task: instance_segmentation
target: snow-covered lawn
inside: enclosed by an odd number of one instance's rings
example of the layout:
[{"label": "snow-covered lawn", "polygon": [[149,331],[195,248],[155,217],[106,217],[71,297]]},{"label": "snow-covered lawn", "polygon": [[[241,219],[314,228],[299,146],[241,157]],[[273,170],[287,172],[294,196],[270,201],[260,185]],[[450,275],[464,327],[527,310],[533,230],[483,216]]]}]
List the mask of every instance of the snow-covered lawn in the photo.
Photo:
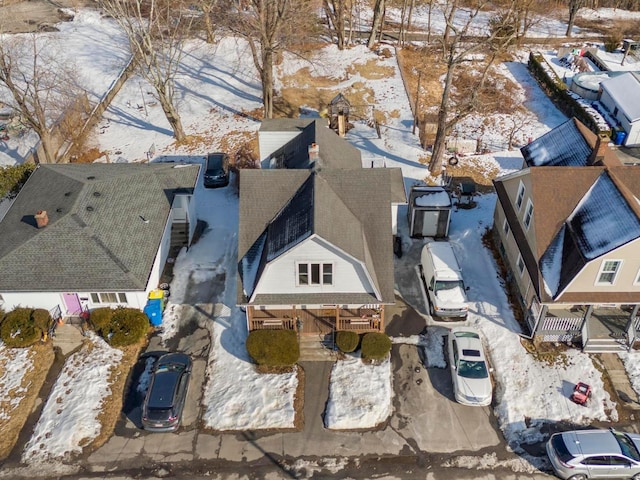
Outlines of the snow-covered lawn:
[{"label": "snow-covered lawn", "polygon": [[[520,329],[512,314],[490,253],[482,246],[481,236],[492,223],[495,194],[479,196],[477,208],[455,212],[449,233],[460,254],[472,308],[469,320],[484,332],[497,380],[495,413],[509,444],[540,441],[539,423],[564,420],[587,424],[594,420],[616,420],[615,406],[604,390],[601,377],[588,355],[572,350],[551,365],[537,360],[520,344]],[[258,375],[248,358],[243,344],[247,333],[243,314],[235,307],[237,223],[237,198],[232,187],[205,192],[199,184],[197,215],[209,225],[198,243],[177,258],[171,300],[163,318],[164,339],[177,334],[188,281],[206,282],[224,272],[227,287],[215,307],[215,320],[208,325],[212,338],[203,403],[205,425],[218,430],[290,428],[294,423],[294,399],[299,380],[297,374]],[[236,113],[260,108],[260,84],[244,42],[228,38],[213,46],[195,42],[190,46],[178,84],[180,111],[189,134],[204,136],[208,140],[200,145],[176,147],[160,108],[151,104],[147,110],[135,107],[150,89],[137,78],[131,80],[112,103],[96,136],[99,149],[109,152],[112,159],[120,157],[126,161],[142,161],[153,144],[158,155],[181,161],[198,162],[207,151],[219,149],[230,132],[256,133],[260,123]],[[364,159],[384,157],[386,166],[402,168],[407,186],[424,179],[429,172],[417,159],[424,154],[415,135],[411,135],[412,115],[395,58],[384,59],[358,45],[341,53],[332,45],[319,50],[314,63],[343,81],[335,89],[346,90],[355,82],[364,82],[374,93],[373,102],[378,110],[397,113],[381,129],[381,140],[372,129],[358,122],[347,138],[362,150]],[[103,399],[109,395],[108,372],[119,362],[119,352],[93,337],[91,353],[86,348],[68,359],[63,373],[58,379],[23,457],[28,461],[63,457],[78,451],[98,434],[98,419]],[[331,428],[370,428],[384,421],[392,412],[391,368],[388,361],[376,366],[364,365],[354,356],[338,362],[331,374],[327,424]],[[540,135],[562,122],[563,118],[549,103],[521,63],[513,62],[503,72],[522,84],[522,98],[532,111],[528,130],[524,135]],[[97,42],[78,42],[77,68],[95,83],[96,95],[103,87],[113,64],[99,55]],[[497,152],[464,160],[488,171],[511,172],[521,167],[518,152]],[[398,341],[413,341],[427,352],[428,366],[445,368],[442,344],[443,326],[431,326],[425,338]],[[357,74],[346,75],[346,68],[354,61],[374,60],[393,69],[394,74],[380,79],[363,79]],[[578,378],[594,385],[596,398],[587,408],[572,405],[567,398],[571,386]],[[29,366],[25,354],[18,354],[9,359],[0,376],[5,385],[21,385],[20,374]],[[86,29],[89,17],[97,39],[110,29],[107,21],[81,15],[57,34],[62,37]],[[285,54],[282,70],[291,73],[307,64]],[[634,352],[625,357],[627,366],[637,365],[639,356]],[[95,58],[101,58],[104,70],[94,68]],[[0,349],[0,365],[6,353]]]}]

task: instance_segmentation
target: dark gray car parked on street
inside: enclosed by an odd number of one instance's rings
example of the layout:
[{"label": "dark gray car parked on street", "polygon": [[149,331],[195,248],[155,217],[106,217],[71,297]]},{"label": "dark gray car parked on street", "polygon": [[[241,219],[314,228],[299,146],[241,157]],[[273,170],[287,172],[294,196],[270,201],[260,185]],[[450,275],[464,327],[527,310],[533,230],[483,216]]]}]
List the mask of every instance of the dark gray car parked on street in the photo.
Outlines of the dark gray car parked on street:
[{"label": "dark gray car parked on street", "polygon": [[177,430],[180,423],[188,388],[192,365],[190,357],[182,353],[168,353],[158,358],[154,367],[142,410],[142,425],[145,430],[161,432],[171,432]]}]

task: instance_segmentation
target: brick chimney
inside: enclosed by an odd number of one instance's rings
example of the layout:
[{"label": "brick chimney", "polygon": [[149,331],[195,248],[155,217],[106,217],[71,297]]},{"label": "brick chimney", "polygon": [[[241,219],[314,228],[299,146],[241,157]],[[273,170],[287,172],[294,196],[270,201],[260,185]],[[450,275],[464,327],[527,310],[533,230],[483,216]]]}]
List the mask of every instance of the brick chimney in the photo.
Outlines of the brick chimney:
[{"label": "brick chimney", "polygon": [[309,160],[311,161],[315,161],[319,159],[319,147],[316,143],[312,143],[308,148]]},{"label": "brick chimney", "polygon": [[44,228],[48,223],[48,217],[47,212],[43,210],[39,210],[34,216],[35,219],[37,224],[37,228]]}]

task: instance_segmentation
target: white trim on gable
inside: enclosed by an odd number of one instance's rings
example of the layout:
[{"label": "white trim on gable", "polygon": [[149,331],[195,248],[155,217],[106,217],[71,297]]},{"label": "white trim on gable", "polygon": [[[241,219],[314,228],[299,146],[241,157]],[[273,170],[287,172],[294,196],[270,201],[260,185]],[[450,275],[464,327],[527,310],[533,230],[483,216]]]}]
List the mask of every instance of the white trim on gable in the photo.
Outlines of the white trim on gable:
[{"label": "white trim on gable", "polygon": [[[374,283],[365,263],[342,250],[315,233],[265,265],[253,291],[248,303],[254,302],[257,295],[270,294],[298,294],[302,295],[317,293],[370,293],[381,301],[381,294]],[[301,263],[331,263],[333,267],[333,283],[329,285],[299,285],[297,266]]]}]

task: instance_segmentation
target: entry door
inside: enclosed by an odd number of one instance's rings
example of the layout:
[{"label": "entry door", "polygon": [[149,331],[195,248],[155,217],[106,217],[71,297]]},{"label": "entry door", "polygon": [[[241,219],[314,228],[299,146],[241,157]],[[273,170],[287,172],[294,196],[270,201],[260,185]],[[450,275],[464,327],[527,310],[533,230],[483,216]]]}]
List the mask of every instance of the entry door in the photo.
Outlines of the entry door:
[{"label": "entry door", "polygon": [[63,299],[66,309],[66,315],[77,315],[81,313],[82,309],[80,301],[78,295],[75,293],[63,293]]},{"label": "entry door", "polygon": [[423,237],[437,237],[438,231],[439,211],[422,211],[418,213],[423,215],[422,234]]}]

